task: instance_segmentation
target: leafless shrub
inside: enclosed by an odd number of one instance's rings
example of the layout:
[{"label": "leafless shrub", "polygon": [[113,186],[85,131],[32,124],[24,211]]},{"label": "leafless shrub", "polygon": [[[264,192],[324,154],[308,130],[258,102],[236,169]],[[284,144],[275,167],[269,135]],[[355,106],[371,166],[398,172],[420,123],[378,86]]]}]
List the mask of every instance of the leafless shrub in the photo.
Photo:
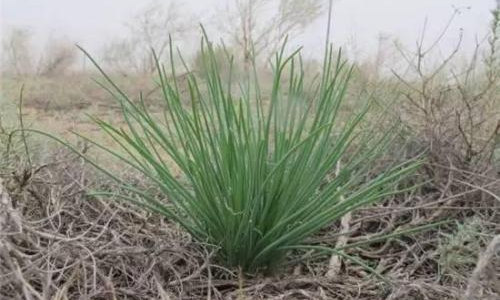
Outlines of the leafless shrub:
[{"label": "leafless shrub", "polygon": [[[393,71],[402,88],[402,96],[400,116],[408,129],[407,133],[414,139],[413,147],[422,150],[427,149],[428,164],[424,167],[423,180],[429,181],[412,200],[410,207],[427,210],[434,206],[434,211],[420,212],[420,220],[430,222],[442,219],[456,219],[463,224],[440,240],[442,244],[438,250],[439,257],[436,261],[443,275],[441,281],[451,281],[453,285],[465,285],[475,264],[467,258],[487,245],[483,243],[484,237],[499,231],[500,217],[495,210],[500,200],[499,179],[494,167],[494,155],[500,135],[500,99],[497,94],[500,83],[500,75],[497,57],[499,18],[499,10],[494,10],[493,15],[492,28],[490,36],[477,44],[471,58],[460,66],[458,58],[462,40],[460,35],[455,48],[438,63],[432,57],[455,15],[453,15],[448,24],[439,36],[427,46],[424,42],[425,30],[414,52],[398,47],[399,52],[408,65],[408,70],[404,73]],[[466,235],[462,229],[470,216],[477,216],[481,221],[475,225],[476,234]],[[495,297],[492,290],[483,297]]]},{"label": "leafless shrub", "polygon": [[33,67],[31,47],[31,34],[28,30],[20,28],[12,28],[4,37],[2,40],[3,55],[2,56],[2,71],[5,73],[9,73],[18,76],[22,76],[33,72]]},{"label": "leafless shrub", "polygon": [[[220,30],[228,35],[230,39],[231,45],[240,49],[240,56],[245,64],[249,65],[252,60],[263,54],[265,59],[277,50],[280,44],[287,35],[293,36],[298,34],[321,15],[322,9],[321,2],[316,0],[281,0],[276,2],[263,0],[254,1],[246,0],[239,0],[234,2],[234,6],[228,6],[226,10],[220,13],[226,18],[222,18],[217,24]],[[269,15],[270,10],[275,13]]]},{"label": "leafless shrub", "polygon": [[[362,69],[355,73],[354,85],[376,99],[395,118],[401,119],[404,127],[400,149],[393,155],[393,159],[405,154],[398,151],[402,149],[412,155],[426,151],[428,162],[414,181],[423,183],[421,187],[401,197],[395,197],[352,217],[349,228],[348,244],[359,240],[357,234],[367,235],[393,231],[397,228],[404,228],[446,220],[457,220],[454,224],[422,234],[415,240],[388,241],[359,250],[358,257],[369,257],[379,271],[389,275],[392,279],[413,278],[410,284],[403,282],[384,299],[433,299],[460,299],[463,294],[463,289],[474,268],[478,253],[486,248],[488,240],[500,231],[499,196],[500,179],[494,169],[493,153],[500,140],[500,100],[498,92],[500,80],[497,56],[498,12],[496,10],[490,36],[478,44],[471,59],[464,64],[459,64],[460,40],[448,56],[436,60],[437,47],[448,29],[427,46],[421,38],[415,51],[409,51],[398,45],[397,50],[408,67],[406,72],[394,70],[396,80],[383,76],[371,76]],[[485,287],[482,299],[495,299],[497,295],[490,281]],[[336,224],[331,231],[338,232],[341,224]],[[472,227],[469,220],[475,220]]]},{"label": "leafless shrub", "polygon": [[40,64],[38,68],[38,74],[42,76],[47,76],[49,77],[59,75],[63,75],[70,71],[73,66],[77,58],[76,47],[69,42],[65,40],[49,40],[46,50],[44,51],[45,55],[41,59]]},{"label": "leafless shrub", "polygon": [[[498,109],[500,101],[496,92],[499,86],[500,78],[499,67],[496,57],[496,42],[498,38],[497,29],[499,25],[498,18],[498,13],[494,13],[494,17],[488,51],[485,53],[479,42],[470,61],[462,68],[457,67],[455,58],[460,49],[461,41],[461,36],[455,48],[439,63],[433,63],[430,57],[445,34],[448,25],[440,36],[427,47],[424,45],[423,38],[419,41],[415,52],[410,52],[398,47],[401,55],[409,65],[409,72],[405,74],[393,72],[404,86],[403,94],[405,99],[402,104],[403,108],[402,117],[422,143],[429,146],[429,156],[432,162],[439,165],[448,165],[477,172],[484,172],[491,164],[495,138],[499,134],[497,122],[500,115]],[[452,22],[452,17],[448,24]]]},{"label": "leafless shrub", "polygon": [[153,49],[158,57],[163,58],[167,52],[170,36],[178,39],[187,34],[194,28],[185,21],[189,19],[188,15],[180,10],[180,6],[179,2],[172,0],[165,3],[157,0],[151,2],[135,15],[133,19],[126,24],[129,30],[129,37],[112,41],[103,51],[103,60],[109,67],[125,74],[133,72],[148,73],[152,73],[155,69],[155,64],[152,51]]},{"label": "leafless shrub", "polygon": [[136,46],[132,44],[129,40],[123,39],[118,39],[113,41],[112,41],[104,48],[103,53],[103,61],[109,69],[124,75],[127,75],[134,71],[136,72],[141,69],[140,64],[136,61],[135,56],[135,51]]},{"label": "leafless shrub", "polygon": [[2,41],[3,45],[2,68],[2,73],[10,75],[19,76],[34,75],[47,76],[62,75],[66,73],[73,67],[76,60],[76,49],[73,44],[64,39],[60,39],[52,38],[47,41],[45,49],[39,54],[34,50],[32,43],[32,35],[29,30],[18,28],[12,28]]}]

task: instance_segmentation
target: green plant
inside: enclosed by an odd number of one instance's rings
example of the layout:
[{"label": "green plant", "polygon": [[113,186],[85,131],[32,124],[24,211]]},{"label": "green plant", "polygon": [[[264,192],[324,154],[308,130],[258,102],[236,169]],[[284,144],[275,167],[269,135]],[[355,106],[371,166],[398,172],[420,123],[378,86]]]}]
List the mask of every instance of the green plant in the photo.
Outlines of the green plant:
[{"label": "green plant", "polygon": [[[127,130],[94,117],[95,122],[115,141],[121,150],[110,149],[82,136],[83,138],[137,170],[158,187],[168,200],[136,187],[124,181],[104,168],[90,161],[96,167],[117,181],[127,193],[118,197],[146,209],[163,215],[177,222],[198,240],[218,247],[219,258],[225,265],[240,268],[245,271],[270,271],[281,262],[290,249],[303,247],[303,240],[350,211],[396,193],[396,184],[420,165],[419,161],[406,162],[374,175],[370,168],[371,163],[382,154],[394,136],[395,129],[377,135],[376,129],[358,130],[369,107],[368,102],[361,111],[341,117],[341,106],[352,69],[331,47],[326,52],[321,79],[315,84],[314,93],[306,92],[299,50],[286,57],[284,47],[276,54],[273,65],[274,77],[269,98],[263,97],[257,75],[244,86],[240,85],[240,96],[236,98],[230,75],[228,81],[222,80],[212,45],[205,39],[201,45],[205,75],[200,80],[190,72],[188,78],[190,106],[184,105],[177,86],[174,63],[171,68],[171,80],[167,82],[167,72],[157,59],[158,83],[162,90],[166,106],[162,116],[150,113],[141,97],[140,102],[132,101],[90,57],[108,83],[101,85],[112,94],[121,107]],[[334,178],[331,171],[341,161],[343,166]],[[180,174],[175,174],[173,164],[180,170]],[[94,195],[113,195],[105,191]],[[283,73],[288,72],[288,80],[283,80]]]},{"label": "green plant", "polygon": [[481,219],[475,218],[467,219],[462,223],[457,223],[457,229],[453,232],[448,234],[442,233],[443,237],[440,241],[437,251],[439,255],[439,260],[440,272],[450,280],[460,282],[465,282],[468,277],[466,274],[470,274],[476,263],[478,258],[478,254],[481,253],[482,249],[487,243],[489,237],[489,233],[482,223]]}]

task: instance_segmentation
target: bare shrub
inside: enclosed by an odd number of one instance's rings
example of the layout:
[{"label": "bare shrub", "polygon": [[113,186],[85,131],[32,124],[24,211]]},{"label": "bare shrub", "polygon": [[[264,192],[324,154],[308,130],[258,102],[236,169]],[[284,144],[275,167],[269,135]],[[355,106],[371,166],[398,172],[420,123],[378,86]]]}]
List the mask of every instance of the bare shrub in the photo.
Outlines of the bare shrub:
[{"label": "bare shrub", "polygon": [[[220,14],[226,17],[221,19],[217,24],[220,30],[228,35],[231,41],[231,45],[240,49],[240,56],[247,67],[252,60],[258,57],[259,55],[264,54],[266,59],[271,55],[277,51],[283,39],[288,35],[293,36],[299,34],[309,25],[320,16],[322,9],[321,1],[313,0],[286,0],[274,1],[260,0],[256,1],[246,0],[239,0]],[[269,14],[270,10],[274,13]]]},{"label": "bare shrub", "polygon": [[[359,255],[378,259],[378,270],[384,270],[396,278],[421,277],[410,284],[402,283],[386,299],[423,299],[436,297],[436,290],[447,291],[438,299],[459,299],[476,264],[477,254],[486,248],[488,239],[498,233],[500,221],[498,210],[500,187],[500,179],[494,169],[495,148],[499,148],[500,134],[500,98],[498,94],[500,83],[498,58],[498,9],[493,15],[492,29],[490,35],[477,45],[471,57],[465,60],[461,56],[461,37],[456,46],[445,58],[439,58],[439,46],[447,31],[446,27],[437,38],[427,43],[420,39],[415,50],[408,50],[396,43],[396,49],[405,65],[394,71],[395,79],[384,76],[372,76],[372,68],[358,70],[355,84],[361,92],[375,98],[392,118],[400,118],[407,129],[401,137],[401,142],[392,159],[405,155],[426,152],[427,162],[420,174],[411,179],[423,183],[420,188],[402,197],[395,197],[352,218],[349,242],[356,241],[356,234],[360,232],[386,232],[395,228],[427,224],[443,220],[456,220],[455,224],[424,234],[414,241],[396,241],[391,247],[390,242],[360,250]],[[482,299],[495,299],[497,295],[490,281],[485,287]],[[339,228],[337,223],[332,231]]]},{"label": "bare shrub", "polygon": [[32,35],[29,30],[21,28],[12,28],[2,40],[2,48],[3,52],[2,59],[2,73],[15,76],[38,75],[45,76],[64,75],[73,67],[76,60],[76,49],[73,44],[66,40],[53,38],[47,40],[45,48],[41,54],[33,50],[32,39]]},{"label": "bare shrub", "polygon": [[103,60],[107,67],[114,71],[124,75],[130,74],[132,72],[141,70],[141,65],[135,60],[136,45],[133,45],[129,40],[123,39],[119,39],[112,41],[107,45],[106,45],[103,51]]},{"label": "bare shrub", "polygon": [[75,46],[69,42],[65,40],[49,40],[47,44],[48,44],[44,52],[45,54],[41,59],[40,64],[38,68],[38,74],[42,76],[47,76],[49,77],[57,75],[63,75],[70,71],[74,65],[76,61],[77,55]]},{"label": "bare shrub", "polygon": [[438,44],[445,34],[446,30],[428,46],[424,45],[423,38],[418,42],[417,48],[413,53],[400,47],[398,49],[403,59],[408,63],[409,71],[405,74],[393,72],[404,87],[402,93],[405,100],[401,103],[403,108],[401,116],[422,143],[428,145],[431,162],[440,165],[450,165],[472,171],[483,172],[490,166],[494,145],[495,138],[498,133],[497,122],[500,115],[499,107],[500,99],[496,92],[499,88],[500,76],[496,47],[498,36],[499,19],[497,10],[494,14],[491,35],[488,40],[489,46],[486,50],[481,44],[477,45],[471,59],[461,66],[457,62],[457,57],[461,44],[461,35],[455,48],[440,62],[434,62],[431,57],[437,49]]},{"label": "bare shrub", "polygon": [[2,53],[2,71],[5,73],[9,73],[18,76],[22,76],[31,73],[33,70],[33,66],[31,48],[31,34],[29,30],[18,28],[12,28],[4,37],[2,40],[3,55]]},{"label": "bare shrub", "polygon": [[155,64],[151,49],[155,50],[156,54],[162,59],[167,52],[170,36],[181,39],[180,38],[190,32],[194,28],[184,21],[190,18],[186,13],[181,11],[179,3],[174,0],[163,2],[156,0],[151,2],[135,15],[131,21],[126,24],[129,31],[129,37],[112,41],[109,45],[104,48],[103,55],[103,59],[109,67],[125,74],[132,72],[147,73],[152,73],[155,69]]}]

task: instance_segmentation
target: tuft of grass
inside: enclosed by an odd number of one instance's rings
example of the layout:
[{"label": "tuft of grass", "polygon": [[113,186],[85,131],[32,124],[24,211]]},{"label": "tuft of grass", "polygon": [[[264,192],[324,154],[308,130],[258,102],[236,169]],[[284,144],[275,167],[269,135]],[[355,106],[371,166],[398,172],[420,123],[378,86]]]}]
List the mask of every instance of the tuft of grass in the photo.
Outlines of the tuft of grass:
[{"label": "tuft of grass", "polygon": [[[233,83],[231,73],[225,81],[218,67],[220,58],[216,56],[212,45],[205,36],[201,44],[202,59],[204,75],[199,78],[188,71],[189,105],[184,101],[178,87],[172,53],[170,73],[157,60],[158,84],[162,91],[165,107],[162,118],[150,112],[141,96],[139,101],[134,101],[122,91],[87,53],[106,80],[102,85],[114,98],[120,106],[126,128],[121,128],[97,118],[92,119],[117,143],[118,149],[103,146],[89,138],[81,137],[141,173],[162,192],[160,196],[134,186],[96,163],[90,163],[117,181],[126,194],[118,195],[122,199],[176,221],[195,238],[218,248],[218,257],[226,266],[239,268],[246,272],[271,271],[281,263],[290,249],[303,247],[305,239],[349,212],[398,192],[397,183],[418,168],[422,162],[417,160],[409,161],[374,174],[371,169],[372,162],[384,152],[396,132],[395,128],[379,134],[375,129],[358,130],[369,109],[369,102],[359,112],[343,113],[341,107],[353,68],[329,47],[326,52],[321,76],[309,90],[306,86],[299,50],[285,56],[285,44],[274,57],[272,86],[269,95],[264,95],[256,71],[248,76],[248,83],[237,86]],[[332,176],[332,169],[341,162],[341,167],[336,176]],[[228,64],[232,66],[232,58],[227,55]],[[105,191],[94,195],[112,195]]]},{"label": "tuft of grass", "polygon": [[473,218],[464,220],[464,223],[457,223],[456,231],[449,234],[444,234],[437,249],[439,256],[440,273],[450,280],[460,282],[465,282],[469,278],[464,274],[470,274],[477,262],[478,255],[486,244],[490,236],[480,218]]}]

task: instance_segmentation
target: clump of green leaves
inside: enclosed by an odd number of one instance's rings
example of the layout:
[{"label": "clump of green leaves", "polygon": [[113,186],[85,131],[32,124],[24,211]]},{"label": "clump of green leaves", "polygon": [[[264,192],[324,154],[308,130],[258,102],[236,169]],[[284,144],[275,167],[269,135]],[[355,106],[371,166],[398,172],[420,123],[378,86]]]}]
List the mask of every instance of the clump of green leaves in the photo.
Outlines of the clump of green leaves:
[{"label": "clump of green leaves", "polygon": [[[201,47],[204,76],[198,77],[188,72],[189,106],[182,98],[176,78],[176,70],[172,62],[169,72],[157,61],[159,85],[163,93],[165,108],[161,117],[148,111],[143,100],[133,102],[96,63],[108,83],[105,87],[119,103],[127,128],[119,128],[102,120],[94,119],[101,129],[114,139],[121,150],[110,149],[88,140],[141,173],[160,189],[165,197],[159,198],[122,180],[102,167],[96,166],[120,183],[121,187],[129,193],[119,196],[125,200],[176,221],[196,239],[213,245],[218,248],[219,259],[227,266],[240,268],[247,272],[270,270],[279,264],[290,249],[302,247],[305,239],[354,209],[370,204],[396,192],[395,184],[418,167],[418,161],[407,162],[375,175],[370,170],[371,163],[382,154],[393,137],[394,131],[376,134],[376,130],[359,131],[359,127],[368,110],[368,104],[359,112],[341,115],[341,106],[352,70],[348,63],[330,48],[325,56],[322,75],[311,91],[306,89],[299,50],[285,56],[285,46],[274,56],[272,89],[264,95],[256,71],[246,83],[235,86],[230,77],[224,81],[219,70],[220,58],[215,55],[213,46],[204,38]],[[331,172],[341,160],[341,168],[334,177]],[[172,162],[180,171],[180,175],[173,171]],[[228,63],[232,65],[232,58],[227,56]]]},{"label": "clump of green leaves", "polygon": [[487,244],[489,236],[486,232],[484,225],[480,219],[476,218],[466,219],[464,223],[457,223],[457,229],[453,232],[448,234],[442,233],[443,237],[437,249],[439,256],[439,260],[440,272],[452,281],[463,282],[468,279],[463,274],[470,274],[477,262],[477,254],[482,252],[482,247]]}]

